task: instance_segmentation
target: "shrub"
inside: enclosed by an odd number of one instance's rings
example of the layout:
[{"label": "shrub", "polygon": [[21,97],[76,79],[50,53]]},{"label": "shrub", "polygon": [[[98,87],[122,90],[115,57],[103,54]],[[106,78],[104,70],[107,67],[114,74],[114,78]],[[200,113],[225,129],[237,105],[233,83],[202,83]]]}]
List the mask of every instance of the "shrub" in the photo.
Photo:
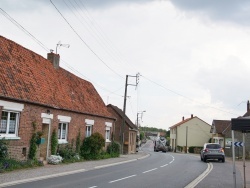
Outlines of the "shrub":
[{"label": "shrub", "polygon": [[183,151],[183,147],[178,145],[177,146],[177,150],[181,152]]},{"label": "shrub", "polygon": [[51,154],[54,155],[57,153],[58,140],[56,132],[56,130],[54,129],[51,136]]},{"label": "shrub", "polygon": [[85,138],[82,145],[80,149],[80,152],[81,156],[88,160],[91,159],[98,159],[100,158],[100,154],[102,149],[105,145],[105,140],[101,134],[97,132],[97,133],[92,134],[90,137]]},{"label": "shrub", "polygon": [[42,166],[44,165],[42,161],[39,161],[35,159],[36,160],[31,160],[19,161],[12,159],[8,159],[4,160],[0,160],[0,172],[16,170],[17,169],[32,168],[30,167]]},{"label": "shrub", "polygon": [[191,153],[200,153],[200,150],[204,147],[198,146],[190,146],[188,150],[190,154]]},{"label": "shrub", "polygon": [[58,149],[58,154],[63,157],[63,158],[67,160],[68,159],[70,159],[74,157],[76,153],[73,151],[72,147],[68,144],[66,145],[61,145]]},{"label": "shrub", "polygon": [[79,155],[80,151],[81,141],[80,129],[77,137],[76,140],[76,153],[78,153]]},{"label": "shrub", "polygon": [[32,160],[36,158],[37,146],[36,141],[37,143],[37,134],[35,133],[34,132],[31,138],[30,143],[29,156],[28,154],[29,159],[33,159]]},{"label": "shrub", "polygon": [[1,140],[0,141],[0,160],[6,159],[8,157],[8,153],[7,142],[3,139]]},{"label": "shrub", "polygon": [[111,145],[108,145],[107,149],[107,153],[110,154],[111,157],[119,157],[120,153],[120,144],[117,142],[113,141],[109,144]]}]

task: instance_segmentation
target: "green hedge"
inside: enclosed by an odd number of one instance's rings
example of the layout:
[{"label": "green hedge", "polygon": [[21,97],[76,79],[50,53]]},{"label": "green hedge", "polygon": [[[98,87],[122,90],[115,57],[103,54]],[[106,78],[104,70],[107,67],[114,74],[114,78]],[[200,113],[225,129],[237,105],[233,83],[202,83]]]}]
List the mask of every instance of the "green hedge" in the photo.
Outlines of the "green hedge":
[{"label": "green hedge", "polygon": [[203,147],[199,146],[190,146],[188,150],[190,154],[191,153],[200,153],[200,152]]}]

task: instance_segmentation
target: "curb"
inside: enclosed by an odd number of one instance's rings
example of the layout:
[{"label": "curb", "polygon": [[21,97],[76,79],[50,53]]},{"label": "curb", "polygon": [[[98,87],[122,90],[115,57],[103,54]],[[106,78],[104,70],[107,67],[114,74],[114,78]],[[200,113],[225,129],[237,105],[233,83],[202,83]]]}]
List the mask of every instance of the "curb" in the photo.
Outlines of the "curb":
[{"label": "curb", "polygon": [[143,159],[151,155],[149,154],[146,155],[135,159],[132,159],[119,162],[107,164],[106,165],[96,166],[91,169],[85,170],[87,169],[81,169],[65,172],[59,173],[48,175],[41,176],[39,177],[29,178],[21,180],[13,181],[0,184],[0,188],[5,187],[11,186],[19,184],[31,182],[41,180],[53,178],[67,175],[79,173],[90,170],[103,168],[111,166],[119,165],[120,164],[127,163]]}]

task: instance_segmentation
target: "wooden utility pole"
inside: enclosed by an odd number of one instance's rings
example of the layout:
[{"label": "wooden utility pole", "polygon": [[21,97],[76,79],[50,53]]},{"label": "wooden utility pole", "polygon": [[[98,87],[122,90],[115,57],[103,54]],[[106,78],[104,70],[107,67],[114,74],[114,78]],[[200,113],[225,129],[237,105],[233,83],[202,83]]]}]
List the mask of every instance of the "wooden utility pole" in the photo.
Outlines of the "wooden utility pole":
[{"label": "wooden utility pole", "polygon": [[[125,121],[126,111],[126,107],[127,91],[127,87],[128,85],[137,86],[139,81],[139,78],[140,74],[138,73],[137,72],[136,76],[134,76],[126,75],[125,90],[124,98],[123,111],[122,123],[120,135],[121,149],[121,154],[125,153],[123,152],[124,140],[124,133]],[[128,77],[136,77],[136,84],[128,84]]]}]

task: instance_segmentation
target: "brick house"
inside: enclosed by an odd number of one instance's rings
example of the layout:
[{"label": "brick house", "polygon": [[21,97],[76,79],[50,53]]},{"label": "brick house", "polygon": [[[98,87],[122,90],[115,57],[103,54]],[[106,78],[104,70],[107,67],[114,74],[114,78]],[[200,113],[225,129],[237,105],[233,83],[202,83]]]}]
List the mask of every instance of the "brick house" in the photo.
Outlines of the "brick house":
[{"label": "brick house", "polygon": [[[224,140],[224,141],[222,146],[225,147],[225,152],[226,156],[231,157],[232,157],[232,150],[231,143],[232,139],[231,120],[228,120],[228,122],[227,126],[224,126],[221,136]],[[246,158],[250,158],[250,133],[245,133],[245,142]],[[234,131],[234,141],[237,142],[243,142],[243,133],[240,131]],[[240,158],[241,157],[243,156],[243,148],[241,147],[235,147],[235,156]],[[242,117],[246,118],[250,118],[250,105],[248,100],[247,105],[247,111]],[[215,131],[213,132],[217,132],[219,131]]]},{"label": "brick house", "polygon": [[109,113],[107,108],[97,91],[91,83],[78,77],[59,66],[60,60],[60,56],[52,52],[48,54],[48,60],[39,55],[31,51],[12,41],[0,36],[0,138],[9,141],[8,150],[11,157],[22,160],[27,159],[32,135],[35,131],[42,131],[45,142],[39,146],[38,157],[45,159],[50,155],[50,143],[52,131],[55,130],[58,136],[58,144],[65,144],[69,143],[73,145],[80,131],[81,136],[81,140],[95,132],[101,133],[106,140],[106,146],[111,141],[111,137],[114,127],[115,119],[113,115]]},{"label": "brick house", "polygon": [[229,128],[230,128],[231,120],[213,120],[211,128],[210,133],[212,133],[212,141],[210,142],[215,143],[219,143],[223,148],[226,147],[231,140],[226,139],[225,136],[224,131]]},{"label": "brick house", "polygon": [[174,125],[170,127],[170,145],[173,150],[173,151],[177,151],[179,148],[183,148],[193,146],[203,146],[205,142],[206,143],[208,142],[211,137],[211,135],[210,131],[211,125],[210,125],[201,119],[196,116],[193,116],[193,113],[190,118],[184,119],[184,116],[181,121]]},{"label": "brick house", "polygon": [[[125,114],[125,125],[123,130],[124,134],[123,153],[124,154],[136,153],[136,139],[138,131],[138,129],[136,125],[132,123],[132,122]],[[121,135],[123,120],[123,111],[119,108],[116,106],[110,104],[107,106],[110,113],[117,119],[115,128],[114,133],[114,140],[120,143],[121,143]]]}]

